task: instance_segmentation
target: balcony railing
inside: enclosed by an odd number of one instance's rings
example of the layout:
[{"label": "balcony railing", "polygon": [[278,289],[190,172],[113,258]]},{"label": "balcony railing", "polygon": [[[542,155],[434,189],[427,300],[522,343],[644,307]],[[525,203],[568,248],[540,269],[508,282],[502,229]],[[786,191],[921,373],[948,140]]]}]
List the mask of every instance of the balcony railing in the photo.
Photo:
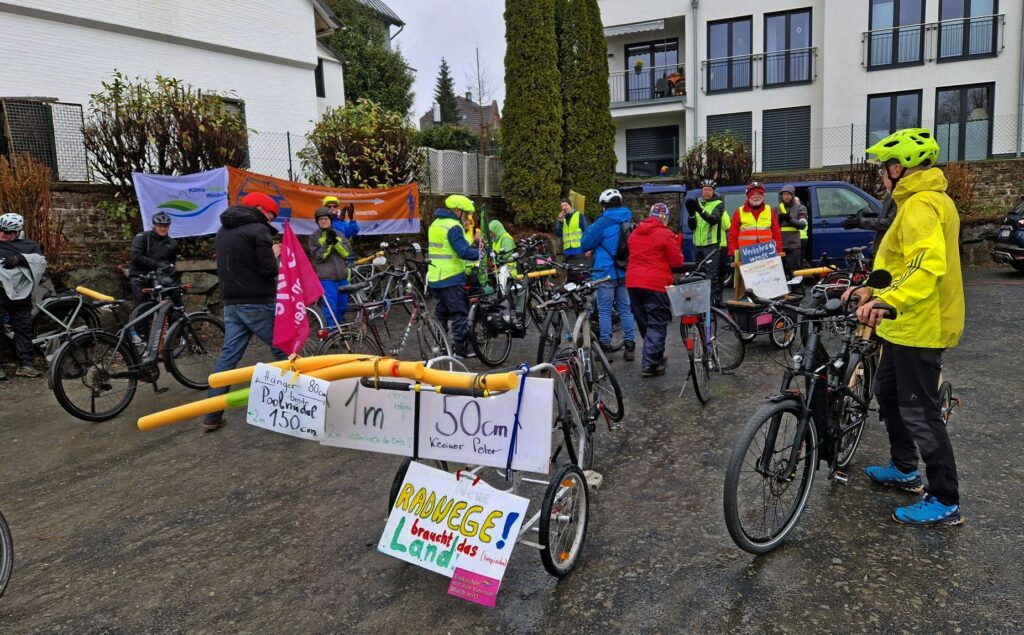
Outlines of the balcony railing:
[{"label": "balcony railing", "polygon": [[976,57],[997,56],[1005,47],[1005,14],[999,14],[947,20],[939,22],[901,26],[864,32],[862,36],[862,65],[871,70],[922,64],[933,61],[946,62]]},{"label": "balcony railing", "polygon": [[686,95],[685,76],[685,69],[683,64],[635,67],[625,71],[618,71],[609,73],[609,87],[612,104],[621,106],[630,103],[640,103],[673,98],[677,100],[684,99]]},{"label": "balcony railing", "polygon": [[764,73],[763,80],[763,86],[768,87],[813,82],[816,57],[816,48],[808,47],[770,52],[764,53],[763,66]]},{"label": "balcony railing", "polygon": [[749,90],[762,87],[768,88],[813,82],[817,76],[816,62],[817,58],[817,47],[809,47],[762,53],[709,59],[702,62],[702,89],[709,94]]}]

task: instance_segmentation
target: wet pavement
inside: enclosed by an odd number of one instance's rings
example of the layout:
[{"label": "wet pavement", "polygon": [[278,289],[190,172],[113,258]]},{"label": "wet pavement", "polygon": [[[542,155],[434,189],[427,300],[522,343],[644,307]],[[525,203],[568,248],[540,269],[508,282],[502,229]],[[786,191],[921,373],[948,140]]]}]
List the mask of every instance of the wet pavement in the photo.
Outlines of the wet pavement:
[{"label": "wet pavement", "polygon": [[[0,633],[106,632],[275,633],[676,632],[1011,633],[1024,631],[1021,582],[1024,531],[1021,518],[1020,352],[1024,343],[1024,277],[1002,269],[972,269],[967,276],[968,327],[961,345],[945,355],[945,372],[963,403],[950,424],[968,523],[958,528],[923,529],[900,526],[889,519],[891,508],[912,500],[909,495],[875,489],[863,475],[862,467],[887,458],[884,428],[873,417],[844,487],[818,477],[808,509],[786,545],[758,558],[739,550],[728,536],[722,516],[722,483],[731,448],[748,415],[778,386],[782,358],[766,341],[753,345],[737,375],[713,377],[711,403],[701,407],[689,385],[679,397],[686,359],[675,333],[666,376],[640,381],[638,363],[613,362],[626,392],[626,430],[598,429],[596,465],[605,482],[592,499],[589,531],[577,569],[561,582],[545,573],[537,551],[517,545],[494,610],[449,597],[445,578],[378,553],[375,547],[385,524],[387,495],[399,458],[325,447],[247,426],[235,410],[225,428],[210,434],[187,422],[144,434],[133,425],[137,416],[199,396],[166,379],[171,391],[157,397],[144,385],[126,414],[113,421],[89,425],[64,414],[42,380],[0,382],[0,506],[15,535],[15,570],[6,594],[0,601]],[[514,347],[517,356],[532,359],[533,341]]]}]

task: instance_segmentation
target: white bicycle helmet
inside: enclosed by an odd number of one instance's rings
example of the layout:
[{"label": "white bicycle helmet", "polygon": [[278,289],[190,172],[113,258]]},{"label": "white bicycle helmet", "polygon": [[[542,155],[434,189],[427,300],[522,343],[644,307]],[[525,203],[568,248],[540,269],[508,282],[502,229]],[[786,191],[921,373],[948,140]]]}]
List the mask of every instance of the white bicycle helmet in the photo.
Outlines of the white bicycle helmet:
[{"label": "white bicycle helmet", "polygon": [[24,226],[24,219],[20,214],[12,213],[5,213],[0,216],[0,231],[9,232],[20,232]]},{"label": "white bicycle helmet", "polygon": [[602,205],[610,203],[612,200],[618,198],[621,202],[622,196],[618,189],[608,189],[602,192],[599,197],[599,201]]}]

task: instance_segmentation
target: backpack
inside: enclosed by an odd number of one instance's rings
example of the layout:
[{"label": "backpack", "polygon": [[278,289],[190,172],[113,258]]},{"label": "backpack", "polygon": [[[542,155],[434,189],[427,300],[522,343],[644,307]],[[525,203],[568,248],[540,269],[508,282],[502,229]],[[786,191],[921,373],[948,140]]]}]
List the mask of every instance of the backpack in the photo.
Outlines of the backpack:
[{"label": "backpack", "polygon": [[628,263],[629,255],[628,238],[637,225],[631,221],[625,221],[619,224],[619,238],[616,252],[613,256],[613,261],[616,268],[625,269]]}]

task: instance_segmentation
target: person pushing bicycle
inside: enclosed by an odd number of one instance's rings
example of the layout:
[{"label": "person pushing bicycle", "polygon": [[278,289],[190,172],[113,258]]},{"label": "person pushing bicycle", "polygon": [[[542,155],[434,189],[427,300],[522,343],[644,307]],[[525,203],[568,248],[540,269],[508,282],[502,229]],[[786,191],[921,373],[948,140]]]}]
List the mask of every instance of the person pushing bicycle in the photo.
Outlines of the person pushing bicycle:
[{"label": "person pushing bicycle", "polygon": [[[12,213],[0,214],[0,264],[4,271],[4,284],[0,286],[0,312],[8,313],[14,336],[14,344],[17,360],[16,376],[31,378],[41,377],[41,373],[34,368],[32,309],[32,288],[28,288],[28,295],[22,298],[20,294],[8,289],[8,273],[16,269],[30,270],[34,267],[39,267],[39,259],[45,270],[45,261],[40,247],[36,242],[19,236],[24,228],[24,219],[20,214]],[[0,380],[6,379],[6,374],[0,365]],[[0,336],[0,354],[6,338]],[[30,259],[37,261],[34,266]],[[33,277],[38,273],[33,271]]]}]

